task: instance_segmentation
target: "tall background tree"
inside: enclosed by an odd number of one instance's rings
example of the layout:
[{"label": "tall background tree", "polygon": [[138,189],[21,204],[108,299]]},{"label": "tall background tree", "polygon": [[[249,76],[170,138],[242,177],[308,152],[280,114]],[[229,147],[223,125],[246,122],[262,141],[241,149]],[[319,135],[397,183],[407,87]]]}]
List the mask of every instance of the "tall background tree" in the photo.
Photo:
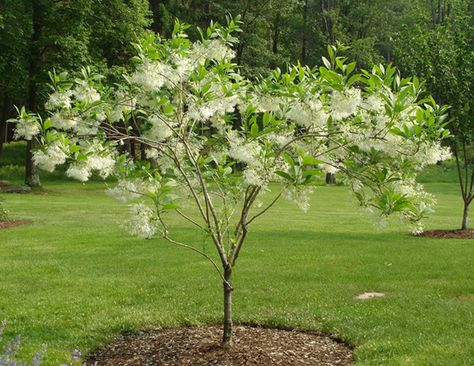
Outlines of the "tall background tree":
[{"label": "tall background tree", "polygon": [[396,60],[403,72],[415,74],[426,81],[427,87],[438,101],[450,105],[450,129],[453,135],[451,143],[456,162],[461,195],[463,202],[462,218],[460,228],[468,229],[468,215],[469,207],[474,199],[474,157],[473,150],[474,128],[474,100],[473,96],[474,88],[474,30],[473,1],[445,1],[439,0],[430,2],[431,7],[417,13],[418,20],[416,25],[411,27],[404,26],[397,36],[395,43],[395,54]]},{"label": "tall background tree", "polygon": [[[6,122],[15,112],[14,105],[27,105],[31,111],[41,112],[47,90],[48,72],[52,69],[75,71],[85,64],[93,64],[98,69],[109,75],[120,72],[122,66],[129,61],[133,48],[131,43],[147,29],[150,23],[148,0],[129,0],[96,1],[82,0],[73,1],[61,0],[18,0],[18,1],[0,1],[0,46],[2,50],[0,57],[0,70],[2,74],[0,94],[1,111],[0,118],[0,150],[7,139],[8,131]],[[32,146],[30,142],[27,147],[25,177],[26,184],[33,186],[40,185],[39,177],[31,161]]]}]

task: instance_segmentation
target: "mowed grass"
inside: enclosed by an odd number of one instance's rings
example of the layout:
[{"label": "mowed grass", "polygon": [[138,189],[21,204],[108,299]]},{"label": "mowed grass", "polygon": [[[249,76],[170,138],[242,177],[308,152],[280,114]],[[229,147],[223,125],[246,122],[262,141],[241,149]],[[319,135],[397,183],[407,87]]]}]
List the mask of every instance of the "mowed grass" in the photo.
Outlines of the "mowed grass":
[{"label": "mowed grass", "polygon": [[[419,238],[408,236],[408,227],[394,221],[380,229],[369,214],[356,207],[346,187],[317,187],[313,196],[311,210],[306,215],[289,202],[281,201],[253,227],[235,272],[234,314],[236,322],[316,330],[332,335],[356,346],[355,353],[357,365],[474,365],[474,241]],[[75,347],[87,353],[123,331],[189,324],[221,323],[222,311],[221,282],[208,263],[196,254],[173,246],[161,240],[145,240],[129,237],[119,224],[128,216],[127,208],[104,194],[104,183],[88,184],[45,182],[46,194],[2,195],[13,218],[32,220],[34,225],[0,230],[0,319],[8,319],[7,338],[15,334],[22,334],[25,358],[31,356],[43,343],[47,344],[45,365],[57,365],[68,360],[70,352]],[[430,183],[427,188],[438,196],[437,212],[427,221],[427,228],[456,228],[460,220],[461,205],[456,184]],[[172,218],[176,238],[194,243],[212,253],[212,248],[201,235],[180,220]],[[355,300],[353,296],[366,291],[386,292],[386,297],[363,301]]]}]

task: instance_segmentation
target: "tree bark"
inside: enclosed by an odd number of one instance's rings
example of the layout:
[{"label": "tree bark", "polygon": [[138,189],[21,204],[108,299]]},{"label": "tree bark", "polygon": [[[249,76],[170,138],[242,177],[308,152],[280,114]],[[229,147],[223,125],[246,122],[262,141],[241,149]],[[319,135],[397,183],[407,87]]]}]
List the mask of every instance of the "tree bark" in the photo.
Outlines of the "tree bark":
[{"label": "tree bark", "polygon": [[224,269],[224,277],[225,281],[223,282],[224,298],[224,324],[222,344],[225,347],[232,347],[232,329],[233,325],[232,316],[232,296],[233,290],[232,286],[231,281],[232,270],[230,264]]},{"label": "tree bark", "polygon": [[278,11],[276,15],[274,20],[273,39],[272,52],[275,54],[279,53],[278,52],[279,36],[280,30],[280,23],[281,15],[279,11]]},{"label": "tree bark", "polygon": [[[37,77],[39,70],[41,54],[39,46],[39,42],[41,35],[42,28],[40,10],[40,5],[39,0],[32,0],[31,3],[33,29],[33,33],[31,39],[29,69],[28,101],[28,107],[33,112],[37,112]],[[35,145],[33,140],[27,142],[27,146],[25,168],[25,183],[31,187],[40,187],[41,185],[38,171],[34,164],[32,159],[33,155],[32,153]]]},{"label": "tree bark", "polygon": [[336,177],[334,173],[327,173],[325,178],[326,184],[332,184],[332,185],[336,184]]},{"label": "tree bark", "polygon": [[461,230],[466,230],[468,227],[468,218],[469,202],[465,200],[464,199],[464,203],[463,216],[462,221]]},{"label": "tree bark", "polygon": [[307,30],[308,4],[308,0],[304,0],[303,15],[303,36],[302,41],[301,58],[301,62],[303,65],[306,64],[307,48]]},{"label": "tree bark", "polygon": [[7,95],[5,94],[2,99],[2,105],[0,119],[0,156],[3,150],[3,144],[7,142],[8,135],[7,128],[7,122],[6,122],[9,116],[9,101]]}]

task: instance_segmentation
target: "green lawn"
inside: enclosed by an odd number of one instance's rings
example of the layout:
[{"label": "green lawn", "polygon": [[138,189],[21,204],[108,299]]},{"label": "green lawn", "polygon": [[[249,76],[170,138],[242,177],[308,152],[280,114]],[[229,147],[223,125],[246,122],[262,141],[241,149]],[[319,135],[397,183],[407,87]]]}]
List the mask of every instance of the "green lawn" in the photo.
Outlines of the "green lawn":
[{"label": "green lawn", "polygon": [[[311,212],[304,214],[287,201],[281,201],[273,210],[276,216],[266,215],[254,226],[235,273],[234,319],[238,322],[321,330],[356,345],[357,365],[473,365],[474,359],[474,242],[466,240],[439,240],[409,237],[407,227],[395,222],[379,230],[372,217],[356,207],[346,188],[339,187],[319,187],[315,190]],[[118,224],[127,217],[127,208],[103,193],[104,183],[87,184],[50,182],[46,184],[47,194],[1,195],[14,218],[33,220],[34,225],[0,230],[0,319],[8,319],[7,337],[21,333],[23,340],[25,357],[32,355],[43,343],[47,343],[46,365],[58,365],[67,360],[71,349],[77,347],[86,353],[120,332],[142,328],[189,324],[217,323],[221,321],[221,283],[207,262],[197,255],[159,240],[143,240],[129,237]],[[456,184],[430,183],[427,188],[438,195],[438,210],[427,223],[427,228],[455,228],[459,224],[461,207]],[[177,219],[175,224],[177,237],[206,246],[202,238]],[[386,292],[388,296],[363,302],[352,299],[365,290]]]}]

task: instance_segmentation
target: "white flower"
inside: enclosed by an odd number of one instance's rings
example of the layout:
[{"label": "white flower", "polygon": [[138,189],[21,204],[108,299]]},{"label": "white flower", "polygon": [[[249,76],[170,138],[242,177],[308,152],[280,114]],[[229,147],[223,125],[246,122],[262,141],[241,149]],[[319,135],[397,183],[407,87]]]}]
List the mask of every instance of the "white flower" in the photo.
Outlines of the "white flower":
[{"label": "white flower", "polygon": [[244,144],[240,144],[234,141],[230,141],[230,145],[229,156],[238,161],[248,164],[252,164],[257,158],[260,152],[260,146],[255,142],[251,142]]},{"label": "white flower", "polygon": [[57,141],[49,145],[46,150],[39,150],[34,153],[33,160],[34,164],[40,168],[44,170],[49,172],[53,172],[56,166],[65,163],[67,155],[64,151],[64,145]]},{"label": "white flower", "polygon": [[359,106],[361,102],[361,92],[359,89],[351,88],[341,92],[337,91],[333,91],[332,96],[331,104],[332,110],[332,115],[334,119],[339,120],[344,119],[354,114]]},{"label": "white flower", "polygon": [[56,128],[60,129],[67,130],[76,126],[77,122],[74,118],[66,117],[68,116],[64,116],[59,112],[55,112],[51,117],[51,125]]},{"label": "white flower", "polygon": [[86,103],[93,103],[100,100],[101,99],[100,95],[96,89],[90,86],[85,82],[82,82],[80,85],[76,86],[76,87],[73,91],[73,93],[76,99],[81,102]]},{"label": "white flower", "polygon": [[150,208],[143,203],[140,203],[135,205],[131,206],[130,210],[132,215],[127,225],[128,230],[131,235],[149,239],[159,230],[155,223],[155,212]]},{"label": "white flower", "polygon": [[[151,128],[143,134],[151,140],[157,141],[161,141],[165,140],[169,137],[172,136],[173,132],[167,125],[163,120],[164,117],[159,117],[156,115],[152,115],[148,120],[151,124]],[[169,121],[167,123],[171,124],[173,122]]]},{"label": "white flower", "polygon": [[285,189],[284,194],[285,198],[291,201],[297,205],[302,211],[307,212],[310,207],[310,196],[313,191],[313,187],[309,186],[290,186]]},{"label": "white flower", "polygon": [[40,133],[40,129],[38,123],[36,119],[32,117],[25,118],[19,118],[17,121],[15,131],[15,136],[14,134],[15,139],[25,138],[25,140],[32,140],[32,138]]},{"label": "white flower", "polygon": [[113,197],[118,201],[124,203],[128,201],[139,197],[141,190],[141,181],[136,180],[121,179],[114,188],[110,188],[106,190],[107,194]]},{"label": "white flower", "polygon": [[100,156],[96,155],[94,156],[89,156],[87,160],[87,165],[90,170],[96,170],[99,174],[104,179],[112,173],[115,165],[115,160],[110,156]]},{"label": "white flower", "polygon": [[377,95],[374,95],[374,94],[369,96],[363,101],[362,106],[369,111],[371,111],[375,113],[384,113],[385,103],[383,99]]},{"label": "white flower", "polygon": [[287,117],[292,120],[299,125],[304,126],[311,126],[312,122],[311,113],[307,109],[302,103],[297,103],[299,104],[294,105],[287,114]]},{"label": "white flower", "polygon": [[76,133],[80,136],[95,136],[97,133],[99,129],[100,123],[96,121],[78,121],[78,122],[73,128]]},{"label": "white flower", "polygon": [[176,55],[173,55],[173,61],[176,66],[176,72],[179,76],[182,79],[190,75],[191,71],[195,68],[196,64],[190,58],[184,57],[178,54],[174,54]]},{"label": "white flower", "polygon": [[87,164],[83,162],[79,163],[77,163],[70,165],[66,172],[67,176],[80,181],[82,182],[86,182],[89,178],[91,175],[91,171]]},{"label": "white flower", "polygon": [[225,59],[233,59],[236,53],[221,40],[215,40],[217,39],[208,41],[206,44],[200,42],[195,44],[190,54],[190,57],[195,64],[201,65],[205,63],[206,59],[214,60],[219,61]]},{"label": "white flower", "polygon": [[433,142],[431,143],[424,143],[418,146],[417,147],[417,151],[415,152],[414,157],[418,163],[420,169],[427,165],[431,165],[435,164],[439,161],[447,160],[451,157],[451,153],[449,147],[444,147],[438,142]]},{"label": "white flower", "polygon": [[259,171],[258,169],[248,168],[244,170],[243,174],[244,180],[248,185],[257,186],[261,186],[265,184],[265,180],[260,176]]},{"label": "white flower", "polygon": [[179,76],[171,66],[160,62],[147,60],[147,61],[140,65],[137,70],[133,73],[131,78],[132,82],[142,87],[146,91],[158,91],[162,86],[174,87],[179,80]]},{"label": "white flower", "polygon": [[53,93],[50,95],[48,100],[45,105],[46,109],[50,110],[59,109],[67,109],[71,108],[71,98],[72,92],[69,90],[65,91],[57,91]]}]

